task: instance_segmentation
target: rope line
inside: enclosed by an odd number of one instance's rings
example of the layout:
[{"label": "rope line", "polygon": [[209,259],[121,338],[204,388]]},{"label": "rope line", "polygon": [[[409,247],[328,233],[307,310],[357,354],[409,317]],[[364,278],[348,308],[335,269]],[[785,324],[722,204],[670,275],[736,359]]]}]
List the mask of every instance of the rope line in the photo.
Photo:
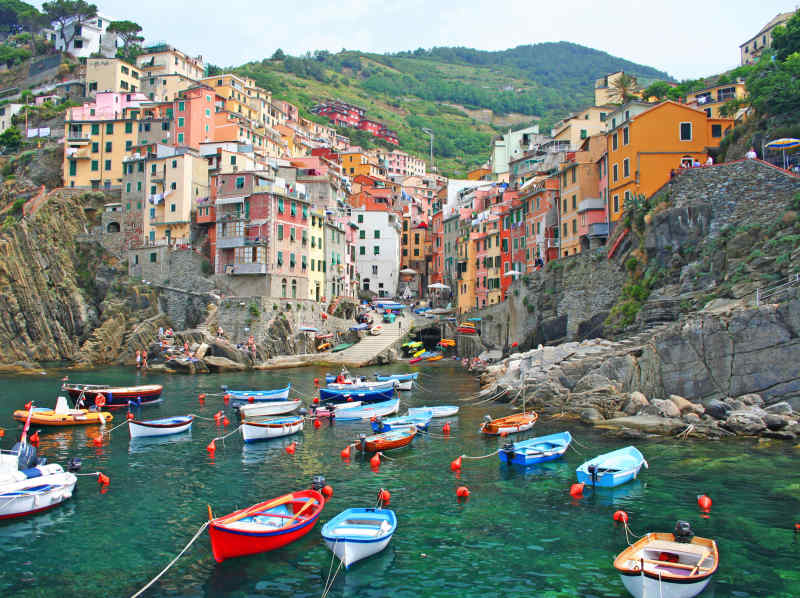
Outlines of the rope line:
[{"label": "rope line", "polygon": [[104,433],[110,435],[112,431],[116,430],[116,429],[125,425],[129,423],[127,419],[126,420],[110,429],[105,431]]},{"label": "rope line", "polygon": [[240,425],[229,433],[225,435],[218,437],[213,438],[212,441],[220,440],[224,442],[225,438],[226,438],[232,435],[238,431],[244,424],[240,424]]},{"label": "rope line", "polygon": [[491,457],[498,454],[499,453],[501,449],[498,449],[498,450],[486,455],[480,456],[475,457],[466,455],[460,455],[461,459],[462,458],[477,460]]},{"label": "rope line", "polygon": [[150,582],[137,592],[130,598],[137,598],[153,585],[161,576],[167,572],[198,538],[210,523],[210,521],[206,521],[198,530],[189,542],[167,566],[153,578]]}]

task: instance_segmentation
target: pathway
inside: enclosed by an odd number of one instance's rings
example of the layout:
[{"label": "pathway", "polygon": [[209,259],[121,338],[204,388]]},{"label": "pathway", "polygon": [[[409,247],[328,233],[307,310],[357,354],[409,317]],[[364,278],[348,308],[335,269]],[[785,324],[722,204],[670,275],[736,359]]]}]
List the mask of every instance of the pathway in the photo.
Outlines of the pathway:
[{"label": "pathway", "polygon": [[361,367],[367,365],[379,355],[401,340],[411,326],[411,320],[405,316],[400,322],[401,328],[398,323],[386,324],[382,333],[376,336],[367,335],[352,347],[337,353],[325,354],[323,358],[326,362],[339,364],[351,367]]}]

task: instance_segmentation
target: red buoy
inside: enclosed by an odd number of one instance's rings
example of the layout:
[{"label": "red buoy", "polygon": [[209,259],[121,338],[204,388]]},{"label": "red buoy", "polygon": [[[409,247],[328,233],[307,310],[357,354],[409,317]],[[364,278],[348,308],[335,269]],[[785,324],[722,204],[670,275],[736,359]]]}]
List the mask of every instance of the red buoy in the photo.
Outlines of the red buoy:
[{"label": "red buoy", "polygon": [[296,442],[291,443],[285,447],[285,451],[289,454],[291,455],[295,454],[296,448]]},{"label": "red buoy", "polygon": [[451,426],[449,422],[447,422],[443,425],[442,430],[443,434],[448,435],[449,435],[451,430]]},{"label": "red buoy", "polygon": [[352,400],[353,400],[351,396],[349,396],[346,398],[346,402],[352,402]]},{"label": "red buoy", "polygon": [[205,400],[206,396],[206,394],[205,393],[201,393],[198,395],[198,399],[201,401]]},{"label": "red buoy", "polygon": [[31,409],[32,405],[32,401],[28,401],[24,406],[25,410],[27,411]]},{"label": "red buoy", "polygon": [[106,405],[106,400],[105,396],[101,393],[97,394],[95,398],[94,403],[96,407],[101,408]]},{"label": "red buoy", "polygon": [[319,378],[314,378],[314,382],[313,380],[315,386],[319,386]]},{"label": "red buoy", "polygon": [[582,498],[583,494],[584,484],[582,483],[576,483],[571,485],[569,492],[573,498]]},{"label": "red buoy", "polygon": [[622,522],[626,524],[627,524],[628,520],[628,515],[625,511],[621,510],[618,510],[613,513],[613,520],[617,522]]},{"label": "red buoy", "polygon": [[381,463],[380,457],[380,453],[375,453],[371,459],[370,460],[370,465],[373,467],[379,467]]},{"label": "red buoy", "polygon": [[110,483],[110,478],[101,472],[98,472],[98,483],[102,486],[108,486]]},{"label": "red buoy", "polygon": [[328,485],[325,485],[321,490],[321,492],[325,498],[330,498],[333,494],[333,490],[332,486]]},{"label": "red buoy", "polygon": [[457,471],[461,469],[462,465],[462,457],[460,456],[452,461],[451,462],[450,467],[452,471]]},{"label": "red buoy", "polygon": [[318,404],[319,403],[319,399],[318,397],[314,397],[312,402],[315,404]]},{"label": "red buoy", "polygon": [[508,433],[504,431],[500,432],[500,437],[507,437]]},{"label": "red buoy", "polygon": [[795,532],[800,532],[800,523],[795,523]]},{"label": "red buoy", "polygon": [[254,403],[255,399],[254,396],[249,396],[247,400],[248,400],[248,403]]},{"label": "red buoy", "polygon": [[321,427],[321,423],[319,419],[314,419],[313,422],[313,427],[317,429]]},{"label": "red buoy", "polygon": [[518,347],[518,341],[517,343],[516,341],[512,343],[511,347],[514,348]]},{"label": "red buoy", "polygon": [[29,440],[30,444],[34,447],[38,447],[39,445],[40,438],[39,437],[39,432],[38,430],[32,434],[29,438]]},{"label": "red buoy", "polygon": [[388,505],[390,502],[391,498],[391,494],[388,490],[382,489],[381,489],[378,494],[378,498],[380,502],[384,505]]},{"label": "red buoy", "polygon": [[351,445],[348,445],[342,450],[340,454],[341,458],[347,460],[350,458],[351,454]]},{"label": "red buoy", "polygon": [[230,423],[230,421],[228,417],[227,416],[223,418],[223,426],[228,426]]},{"label": "red buoy", "polygon": [[213,440],[207,445],[206,450],[213,456],[216,450],[216,447],[215,440]]},{"label": "red buoy", "polygon": [[223,402],[226,404],[230,402],[231,396],[229,393],[225,393],[227,394],[223,395]]},{"label": "red buoy", "polygon": [[465,486],[459,486],[456,490],[456,496],[460,498],[466,498],[470,496],[470,493],[469,489]]},{"label": "red buoy", "polygon": [[126,418],[127,416],[127,420],[129,420],[129,421],[134,419],[134,415],[132,412],[128,412]]},{"label": "red buoy", "polygon": [[712,500],[707,495],[703,494],[704,495],[698,495],[697,502],[700,508],[705,512],[709,511],[712,505]]},{"label": "red buoy", "polygon": [[103,442],[103,437],[100,435],[95,435],[92,440],[95,447],[96,446],[102,446]]}]

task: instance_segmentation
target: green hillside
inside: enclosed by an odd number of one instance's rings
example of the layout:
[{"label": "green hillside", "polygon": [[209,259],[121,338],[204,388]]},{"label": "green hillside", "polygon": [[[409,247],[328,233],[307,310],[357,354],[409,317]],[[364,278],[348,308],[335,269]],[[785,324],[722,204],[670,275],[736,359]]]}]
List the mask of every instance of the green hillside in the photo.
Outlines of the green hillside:
[{"label": "green hillside", "polygon": [[[445,47],[383,55],[343,50],[337,54],[321,51],[301,57],[286,56],[279,49],[272,58],[246,64],[233,70],[254,78],[259,85],[273,91],[274,96],[296,104],[306,118],[326,122],[307,110],[321,99],[332,98],[356,104],[366,109],[368,118],[382,121],[398,132],[402,149],[424,157],[429,152],[429,138],[420,130],[423,126],[435,132],[434,149],[438,166],[446,174],[459,176],[486,160],[491,139],[498,132],[539,121],[543,132],[564,115],[593,103],[594,80],[606,74],[622,70],[637,76],[642,85],[657,79],[670,79],[666,73],[572,43],[559,42],[530,45],[494,52]],[[342,131],[362,145],[370,146],[380,142],[360,131]]]}]

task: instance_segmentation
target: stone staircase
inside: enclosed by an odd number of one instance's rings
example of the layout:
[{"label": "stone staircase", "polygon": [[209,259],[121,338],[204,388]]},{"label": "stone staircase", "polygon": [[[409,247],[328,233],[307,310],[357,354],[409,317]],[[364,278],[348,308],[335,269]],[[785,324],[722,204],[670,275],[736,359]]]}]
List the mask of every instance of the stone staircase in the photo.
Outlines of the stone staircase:
[{"label": "stone staircase", "polygon": [[354,345],[346,350],[337,353],[333,353],[325,356],[325,361],[351,367],[359,367],[367,365],[379,355],[400,341],[406,333],[410,324],[404,317],[401,322],[402,328],[398,327],[397,323],[386,324],[382,333],[375,336],[367,335]]}]

